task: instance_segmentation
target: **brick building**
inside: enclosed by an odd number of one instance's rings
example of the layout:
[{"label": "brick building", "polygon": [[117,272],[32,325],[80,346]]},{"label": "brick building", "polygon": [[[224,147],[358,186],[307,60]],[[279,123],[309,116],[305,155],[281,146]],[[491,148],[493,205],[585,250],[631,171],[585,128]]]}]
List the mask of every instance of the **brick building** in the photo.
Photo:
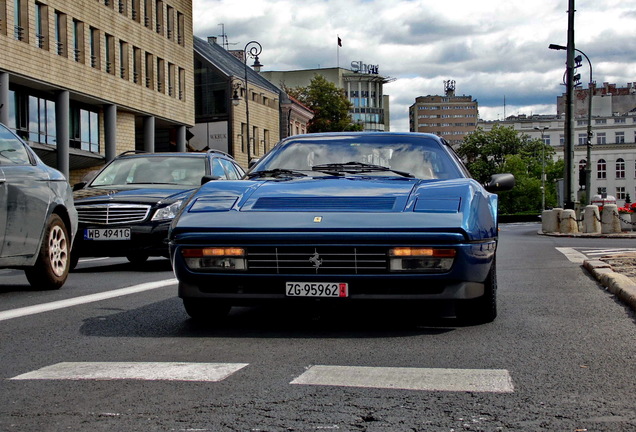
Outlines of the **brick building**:
[{"label": "brick building", "polygon": [[417,97],[415,103],[409,107],[409,114],[410,132],[432,133],[442,137],[454,147],[461,144],[465,136],[476,130],[478,118],[478,103],[469,96],[455,96],[455,81],[445,81],[445,95],[430,95]]}]

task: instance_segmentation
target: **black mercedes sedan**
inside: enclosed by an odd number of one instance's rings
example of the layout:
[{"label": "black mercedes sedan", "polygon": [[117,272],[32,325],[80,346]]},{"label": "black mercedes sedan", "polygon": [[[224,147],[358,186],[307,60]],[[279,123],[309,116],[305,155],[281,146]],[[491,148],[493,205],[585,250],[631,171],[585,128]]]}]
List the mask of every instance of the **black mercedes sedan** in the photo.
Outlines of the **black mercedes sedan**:
[{"label": "black mercedes sedan", "polygon": [[74,199],[79,218],[78,233],[71,256],[71,264],[74,268],[81,257],[125,256],[131,263],[143,263],[151,256],[168,256],[167,236],[170,223],[193,192],[202,184],[211,180],[238,180],[245,174],[243,170],[230,155],[212,150],[204,153],[150,153],[128,152],[122,154],[110,162],[89,182],[75,185]]}]

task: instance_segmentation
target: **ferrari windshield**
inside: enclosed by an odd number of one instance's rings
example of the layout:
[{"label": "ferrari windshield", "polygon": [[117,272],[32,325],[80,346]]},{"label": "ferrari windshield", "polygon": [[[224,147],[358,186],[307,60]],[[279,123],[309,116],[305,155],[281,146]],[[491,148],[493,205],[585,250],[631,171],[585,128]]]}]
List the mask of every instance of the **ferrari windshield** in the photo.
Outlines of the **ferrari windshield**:
[{"label": "ferrari windshield", "polygon": [[352,135],[316,136],[309,138],[298,137],[283,143],[264,158],[250,174],[250,177],[258,176],[260,172],[271,172],[275,170],[284,170],[305,173],[309,175],[348,175],[411,177],[422,179],[446,179],[466,177],[447,148],[433,139],[400,135],[379,137],[369,134]]}]

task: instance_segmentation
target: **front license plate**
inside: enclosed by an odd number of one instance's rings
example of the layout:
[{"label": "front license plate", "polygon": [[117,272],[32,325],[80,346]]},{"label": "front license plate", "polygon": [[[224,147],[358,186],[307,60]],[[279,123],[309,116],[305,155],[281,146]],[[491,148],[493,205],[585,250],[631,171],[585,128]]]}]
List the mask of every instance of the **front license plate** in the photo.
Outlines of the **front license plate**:
[{"label": "front license plate", "polygon": [[348,283],[318,282],[286,282],[286,295],[296,297],[348,297]]},{"label": "front license plate", "polygon": [[131,236],[131,228],[107,228],[105,229],[84,229],[84,239],[87,240],[130,240]]}]

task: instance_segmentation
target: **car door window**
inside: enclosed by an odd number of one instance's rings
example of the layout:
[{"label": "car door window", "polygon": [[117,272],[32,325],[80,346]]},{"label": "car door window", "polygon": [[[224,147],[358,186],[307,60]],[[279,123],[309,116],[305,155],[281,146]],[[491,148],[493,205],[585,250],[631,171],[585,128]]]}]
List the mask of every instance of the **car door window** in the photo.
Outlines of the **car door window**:
[{"label": "car door window", "polygon": [[28,152],[23,143],[16,138],[7,128],[0,126],[0,164],[5,165],[30,165],[31,161]]},{"label": "car door window", "polygon": [[230,180],[236,180],[240,178],[241,176],[237,170],[236,169],[233,163],[228,160],[222,159],[221,160],[221,164],[224,166],[227,173],[227,178]]},{"label": "car door window", "polygon": [[212,158],[212,165],[211,167],[212,175],[221,179],[227,179],[227,176],[225,171],[219,159],[218,158],[214,158],[213,160]]}]

